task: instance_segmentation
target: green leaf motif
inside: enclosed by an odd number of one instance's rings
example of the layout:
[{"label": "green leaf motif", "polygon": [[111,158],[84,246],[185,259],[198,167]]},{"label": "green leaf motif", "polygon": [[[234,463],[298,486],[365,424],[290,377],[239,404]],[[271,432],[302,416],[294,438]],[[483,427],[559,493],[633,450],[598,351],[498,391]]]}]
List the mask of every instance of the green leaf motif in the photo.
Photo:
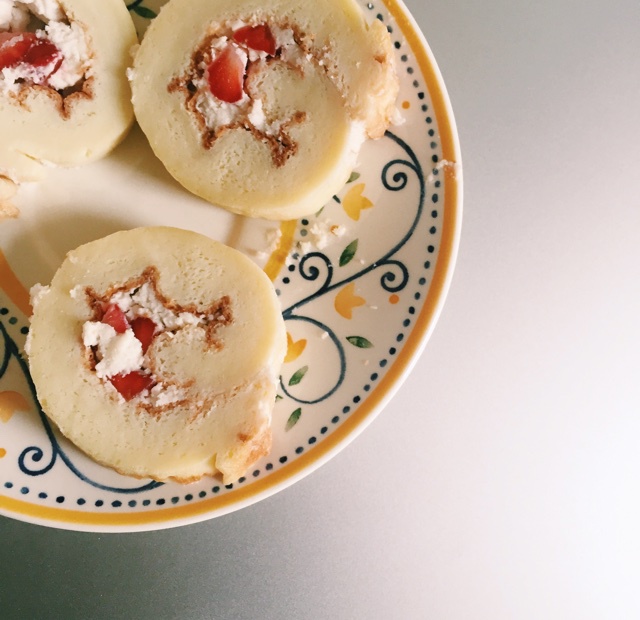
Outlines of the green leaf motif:
[{"label": "green leaf motif", "polygon": [[290,379],[288,385],[293,386],[299,384],[302,380],[306,374],[308,370],[308,366],[304,366],[294,373]]},{"label": "green leaf motif", "polygon": [[141,17],[148,19],[153,19],[157,17],[157,13],[151,9],[147,7],[140,5],[138,5],[131,8],[135,13]]},{"label": "green leaf motif", "polygon": [[354,257],[357,251],[358,247],[358,239],[356,239],[350,243],[346,247],[342,253],[339,260],[339,266],[344,266],[348,264]]},{"label": "green leaf motif", "polygon": [[371,348],[374,346],[372,342],[365,338],[361,336],[350,336],[346,338],[351,344],[359,348]]},{"label": "green leaf motif", "polygon": [[360,173],[353,171],[355,172],[352,172],[347,182],[350,183],[354,182],[355,181],[361,177]]},{"label": "green leaf motif", "polygon": [[279,395],[281,394],[276,394],[275,398],[276,402],[283,399],[283,396]]},{"label": "green leaf motif", "polygon": [[287,421],[286,425],[285,430],[288,431],[299,421],[302,412],[301,407],[292,412]]}]

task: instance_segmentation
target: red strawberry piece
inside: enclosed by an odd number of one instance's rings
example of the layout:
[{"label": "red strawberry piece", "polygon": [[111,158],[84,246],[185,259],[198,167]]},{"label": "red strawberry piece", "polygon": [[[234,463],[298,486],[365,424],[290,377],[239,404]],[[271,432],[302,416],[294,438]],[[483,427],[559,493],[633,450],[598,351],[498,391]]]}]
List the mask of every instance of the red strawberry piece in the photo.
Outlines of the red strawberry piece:
[{"label": "red strawberry piece", "polygon": [[4,69],[8,67],[12,67],[20,63],[24,55],[31,45],[31,41],[36,35],[27,33],[0,32],[0,69]]},{"label": "red strawberry piece", "polygon": [[28,49],[24,56],[23,61],[35,67],[44,67],[53,63],[54,68],[50,73],[54,73],[60,66],[63,59],[61,51],[50,41],[46,39],[37,38],[35,43]]},{"label": "red strawberry piece", "polygon": [[146,317],[137,317],[132,321],[131,326],[135,336],[141,342],[143,354],[146,352],[153,340],[156,328],[154,321]]},{"label": "red strawberry piece", "polygon": [[153,379],[148,375],[144,375],[137,371],[133,371],[125,375],[120,374],[112,376],[109,380],[118,392],[122,395],[125,400],[129,401],[146,389],[150,388],[154,383]]},{"label": "red strawberry piece", "polygon": [[43,77],[48,77],[58,69],[63,59],[61,51],[48,39],[38,37],[33,33],[27,32],[23,33],[0,33],[0,70],[23,63],[30,65],[37,68],[50,66],[53,68]]},{"label": "red strawberry piece", "polygon": [[109,304],[106,309],[102,318],[102,322],[109,325],[114,328],[117,333],[124,333],[127,329],[129,325],[126,317],[123,311],[115,304]]},{"label": "red strawberry piece", "polygon": [[0,33],[0,70],[5,68],[14,66],[20,63],[24,55],[32,44],[33,39],[36,39],[35,34],[29,33]]},{"label": "red strawberry piece", "polygon": [[207,77],[211,93],[220,100],[230,103],[234,103],[242,99],[246,63],[243,59],[240,51],[235,45],[227,45],[220,53],[210,64],[207,71]]},{"label": "red strawberry piece", "polygon": [[9,32],[0,32],[0,48],[2,48],[3,44],[6,42],[16,38],[19,36],[19,33]]},{"label": "red strawberry piece", "polygon": [[255,26],[245,26],[237,30],[233,34],[233,39],[237,42],[257,51],[262,51],[272,56],[276,54],[276,44],[275,39],[268,25],[266,24],[262,24]]}]

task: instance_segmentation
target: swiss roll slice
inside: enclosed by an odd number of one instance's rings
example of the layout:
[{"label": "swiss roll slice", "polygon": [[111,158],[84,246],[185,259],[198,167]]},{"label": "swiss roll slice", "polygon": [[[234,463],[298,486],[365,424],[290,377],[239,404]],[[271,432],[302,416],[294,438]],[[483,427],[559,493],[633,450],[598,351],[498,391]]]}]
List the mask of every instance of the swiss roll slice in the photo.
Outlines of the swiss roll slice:
[{"label": "swiss roll slice", "polygon": [[32,376],[43,411],[74,444],[97,461],[129,476],[188,482],[220,472],[226,484],[236,480],[271,448],[271,417],[279,372],[286,350],[285,328],[276,294],[268,277],[244,254],[197,233],[166,227],[149,227],[120,232],[82,246],[69,253],[48,287],[35,286],[32,292],[33,313],[27,347]]},{"label": "swiss roll slice", "polygon": [[356,164],[360,147],[366,138],[380,138],[394,115],[398,83],[389,35],[379,19],[368,24],[355,0],[170,0],[151,24],[136,55],[132,75],[133,102],[136,116],[154,151],[172,176],[194,194],[238,214],[275,219],[295,218],[316,211],[343,186]]},{"label": "swiss roll slice", "polygon": [[0,0],[0,176],[15,182],[40,180],[49,165],[74,166],[104,157],[124,136],[134,119],[126,71],[131,62],[131,52],[137,41],[134,25],[123,0]]}]

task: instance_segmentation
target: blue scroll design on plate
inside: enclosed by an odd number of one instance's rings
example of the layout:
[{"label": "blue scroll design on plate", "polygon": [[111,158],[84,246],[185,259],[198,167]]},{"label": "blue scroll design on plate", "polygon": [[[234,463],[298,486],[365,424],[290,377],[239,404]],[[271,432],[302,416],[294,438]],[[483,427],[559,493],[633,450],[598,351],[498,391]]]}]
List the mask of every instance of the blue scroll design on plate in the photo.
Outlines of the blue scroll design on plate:
[{"label": "blue scroll design on plate", "polygon": [[3,347],[2,358],[0,365],[0,381],[5,374],[12,359],[16,361],[27,382],[32,399],[36,406],[39,417],[49,442],[51,451],[49,457],[45,460],[45,452],[42,447],[36,445],[25,448],[18,457],[18,465],[22,473],[33,477],[43,475],[50,471],[59,459],[63,462],[74,475],[84,482],[98,489],[115,493],[130,494],[151,490],[163,484],[155,481],[133,488],[116,487],[102,484],[88,477],[76,467],[60,444],[54,433],[50,423],[42,410],[37,398],[34,384],[27,363],[20,352],[19,348],[8,332],[4,324],[0,320],[0,341]]},{"label": "blue scroll design on plate", "polygon": [[145,0],[134,0],[126,5],[128,10],[138,15],[139,16],[150,20],[155,18],[157,16],[157,12],[154,10],[149,8],[144,5]]},{"label": "blue scroll design on plate", "polygon": [[[385,137],[396,143],[406,154],[406,158],[396,158],[386,163],[381,172],[381,182],[386,191],[401,192],[409,182],[409,172],[415,174],[419,184],[419,199],[416,212],[407,231],[393,247],[376,260],[350,276],[334,281],[336,271],[331,258],[319,251],[310,252],[300,259],[297,269],[299,274],[307,282],[318,282],[317,289],[291,305],[283,311],[284,321],[300,321],[313,326],[327,334],[329,340],[336,349],[339,357],[339,376],[333,386],[319,397],[305,400],[292,394],[280,379],[281,390],[295,402],[302,404],[313,404],[326,400],[340,388],[346,376],[347,360],[345,349],[335,331],[326,323],[305,314],[301,309],[319,298],[375,271],[382,270],[380,285],[386,292],[395,293],[404,289],[409,281],[409,271],[397,255],[414,233],[423,214],[425,199],[425,179],[422,168],[414,152],[408,144],[391,132],[386,132]],[[18,466],[23,474],[34,477],[45,475],[60,461],[79,479],[95,488],[112,493],[131,494],[152,490],[164,484],[154,481],[132,488],[117,487],[103,484],[90,478],[75,465],[58,440],[38,401],[35,388],[28,366],[17,345],[0,319],[0,344],[3,348],[0,357],[0,381],[6,373],[12,360],[17,363],[28,384],[29,390],[50,447],[50,452],[35,444],[22,450],[18,458]]]},{"label": "blue scroll design on plate", "polygon": [[281,377],[280,387],[284,394],[299,404],[313,404],[324,401],[335,393],[345,380],[347,363],[344,346],[333,330],[326,324],[299,312],[300,308],[341,287],[374,271],[382,269],[383,273],[380,277],[380,286],[389,293],[397,293],[404,289],[409,281],[409,272],[407,266],[396,256],[413,235],[423,214],[425,201],[426,183],[422,167],[414,152],[406,142],[388,130],[384,137],[396,143],[406,154],[406,158],[396,158],[386,163],[381,172],[381,181],[384,188],[389,191],[396,192],[402,191],[409,182],[409,172],[414,173],[419,183],[419,198],[416,212],[407,231],[395,245],[379,258],[362,269],[347,277],[334,282],[335,269],[332,260],[324,253],[315,251],[305,255],[298,264],[298,272],[305,281],[318,281],[319,285],[315,291],[294,303],[283,311],[284,321],[302,321],[312,324],[326,333],[338,352],[340,366],[338,378],[332,387],[319,397],[309,400],[298,398],[290,392]]}]

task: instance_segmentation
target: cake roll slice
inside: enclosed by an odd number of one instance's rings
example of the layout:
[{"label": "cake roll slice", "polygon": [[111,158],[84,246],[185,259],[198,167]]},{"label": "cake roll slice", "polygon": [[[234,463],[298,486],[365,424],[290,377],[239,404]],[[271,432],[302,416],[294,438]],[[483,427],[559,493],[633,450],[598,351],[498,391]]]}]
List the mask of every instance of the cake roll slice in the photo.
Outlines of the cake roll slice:
[{"label": "cake roll slice", "polygon": [[107,154],[125,135],[133,120],[133,113],[126,71],[131,62],[131,50],[138,43],[132,20],[123,0],[0,0],[0,149],[0,176],[15,182],[40,180],[49,165],[74,166],[95,160]]},{"label": "cake roll slice", "polygon": [[271,447],[271,418],[279,372],[286,350],[286,335],[277,297],[269,279],[253,262],[237,251],[197,233],[166,227],[149,227],[116,233],[71,251],[47,287],[35,286],[32,292],[34,310],[28,341],[29,363],[38,398],[45,413],[68,439],[97,461],[127,475],[185,482],[220,473],[225,484],[234,482]]},{"label": "cake roll slice", "polygon": [[151,24],[136,55],[132,75],[133,101],[136,117],[158,158],[185,188],[208,201],[243,215],[273,219],[289,219],[315,212],[343,186],[357,162],[358,153],[366,138],[380,138],[394,116],[398,84],[390,38],[379,19],[368,24],[355,0],[170,0]]}]

